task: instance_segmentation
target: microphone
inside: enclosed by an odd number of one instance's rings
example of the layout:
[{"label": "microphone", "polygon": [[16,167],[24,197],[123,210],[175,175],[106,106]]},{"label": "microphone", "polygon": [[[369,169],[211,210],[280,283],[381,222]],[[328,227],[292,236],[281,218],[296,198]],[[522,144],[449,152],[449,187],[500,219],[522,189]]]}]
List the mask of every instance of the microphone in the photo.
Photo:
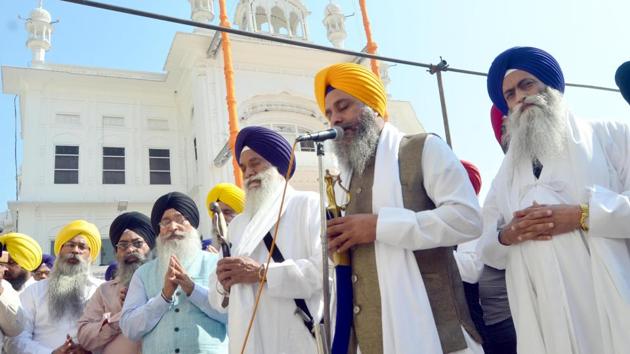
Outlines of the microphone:
[{"label": "microphone", "polygon": [[342,127],[336,126],[330,129],[318,132],[305,134],[299,136],[296,138],[296,142],[309,141],[319,142],[331,139],[334,140],[339,140],[343,137],[344,133]]}]

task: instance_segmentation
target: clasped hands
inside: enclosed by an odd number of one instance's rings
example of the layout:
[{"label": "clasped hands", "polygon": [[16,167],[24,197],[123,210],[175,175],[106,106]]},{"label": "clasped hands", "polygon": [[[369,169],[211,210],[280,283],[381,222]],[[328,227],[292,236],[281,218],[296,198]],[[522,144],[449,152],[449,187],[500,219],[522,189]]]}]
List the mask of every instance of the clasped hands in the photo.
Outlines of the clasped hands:
[{"label": "clasped hands", "polygon": [[194,289],[194,283],[188,275],[176,256],[172,255],[170,258],[168,268],[165,274],[164,280],[163,295],[167,298],[172,300],[174,294],[178,286],[185,292],[187,296],[191,295]]},{"label": "clasped hands", "polygon": [[499,242],[505,245],[512,245],[531,240],[550,240],[553,236],[570,232],[580,227],[580,223],[581,209],[579,205],[555,204],[557,205],[542,205],[535,202],[530,207],[514,212],[512,221],[502,229],[499,234]]}]

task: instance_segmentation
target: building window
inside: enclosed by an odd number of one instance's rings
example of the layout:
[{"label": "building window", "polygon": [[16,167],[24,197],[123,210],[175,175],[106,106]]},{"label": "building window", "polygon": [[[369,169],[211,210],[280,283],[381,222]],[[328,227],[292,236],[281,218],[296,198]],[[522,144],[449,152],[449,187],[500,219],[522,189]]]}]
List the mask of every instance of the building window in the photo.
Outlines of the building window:
[{"label": "building window", "polygon": [[150,184],[171,184],[170,165],[170,151],[167,149],[149,149],[149,160],[150,180]]},{"label": "building window", "polygon": [[[270,124],[272,125],[267,125],[267,127],[277,132],[283,136],[292,145],[297,137],[304,134],[311,133],[312,131],[295,125],[289,124]],[[315,151],[315,143],[312,141],[303,141],[298,144],[297,151]]]},{"label": "building window", "polygon": [[79,160],[79,146],[55,146],[55,159],[54,182],[56,184],[78,184]]},{"label": "building window", "polygon": [[125,147],[103,147],[103,184],[125,184]]}]

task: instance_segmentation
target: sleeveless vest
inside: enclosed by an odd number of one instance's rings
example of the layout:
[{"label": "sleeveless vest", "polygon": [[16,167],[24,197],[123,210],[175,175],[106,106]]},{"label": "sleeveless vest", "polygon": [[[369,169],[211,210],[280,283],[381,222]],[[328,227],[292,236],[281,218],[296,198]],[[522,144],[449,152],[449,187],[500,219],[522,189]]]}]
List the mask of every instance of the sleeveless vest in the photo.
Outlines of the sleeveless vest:
[{"label": "sleeveless vest", "polygon": [[[142,338],[142,353],[228,353],[226,326],[220,322],[210,318],[189,301],[188,296],[179,288],[173,296],[174,301],[155,327]],[[210,274],[215,271],[218,258],[216,254],[199,251],[190,265],[185,267],[188,274],[195,283],[207,287]],[[156,259],[146,264],[137,270],[142,281],[148,298],[159,296],[163,287],[164,279],[161,273]]]},{"label": "sleeveless vest", "polygon": [[[469,315],[462,283],[453,254],[453,247],[441,247],[432,249],[414,251],[427,293],[439,336],[443,352],[453,352],[468,347],[461,329],[462,325],[475,341],[482,342]],[[374,249],[374,244],[355,246],[351,251],[351,259],[353,274],[354,315],[353,328],[356,341],[364,354],[382,353],[382,336],[381,303]],[[404,207],[417,212],[436,208],[424,189],[421,158],[427,133],[403,137],[400,145],[399,156],[400,181],[402,189]],[[346,215],[361,213],[372,213],[372,190],[374,174],[374,157],[361,175],[353,174],[350,186],[351,201],[347,208]]]}]

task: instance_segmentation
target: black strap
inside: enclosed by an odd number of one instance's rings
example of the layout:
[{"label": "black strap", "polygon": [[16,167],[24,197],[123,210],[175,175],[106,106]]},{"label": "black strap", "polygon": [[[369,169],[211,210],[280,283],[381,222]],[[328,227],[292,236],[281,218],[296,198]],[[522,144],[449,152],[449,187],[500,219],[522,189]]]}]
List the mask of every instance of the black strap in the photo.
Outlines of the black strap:
[{"label": "black strap", "polygon": [[[295,312],[300,315],[302,319],[304,324],[313,337],[315,337],[314,330],[313,331],[314,325],[313,317],[311,314],[304,299],[293,299],[297,307]],[[272,258],[275,263],[280,263],[284,261],[284,258],[277,244],[274,247],[272,254]],[[271,250],[273,239],[269,231],[265,236],[263,240],[268,250]]]}]

